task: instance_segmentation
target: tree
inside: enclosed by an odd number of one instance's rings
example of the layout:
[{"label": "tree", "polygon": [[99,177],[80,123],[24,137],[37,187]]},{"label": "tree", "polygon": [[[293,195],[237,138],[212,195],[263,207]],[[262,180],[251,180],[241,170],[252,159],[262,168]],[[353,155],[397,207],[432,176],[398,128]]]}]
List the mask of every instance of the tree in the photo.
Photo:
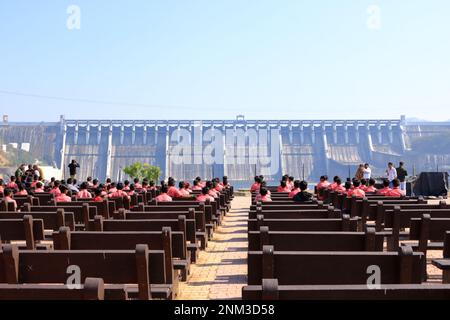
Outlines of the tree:
[{"label": "tree", "polygon": [[123,169],[124,173],[128,175],[132,178],[137,178],[141,180],[145,178],[149,180],[150,181],[158,181],[160,176],[161,172],[160,168],[156,166],[152,166],[148,164],[143,164],[139,162],[136,162],[128,166]]}]

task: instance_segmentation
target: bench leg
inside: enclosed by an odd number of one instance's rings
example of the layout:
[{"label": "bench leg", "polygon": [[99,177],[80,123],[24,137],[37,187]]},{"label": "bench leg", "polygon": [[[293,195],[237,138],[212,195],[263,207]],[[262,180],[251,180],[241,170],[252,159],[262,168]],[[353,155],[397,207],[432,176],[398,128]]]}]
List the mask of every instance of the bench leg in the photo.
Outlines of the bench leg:
[{"label": "bench leg", "polygon": [[199,251],[198,245],[196,244],[188,244],[187,246],[189,256],[190,254],[190,259],[191,263],[195,264],[197,262]]},{"label": "bench leg", "polygon": [[446,269],[444,270],[443,271],[443,276],[442,280],[443,284],[450,284],[450,270]]}]

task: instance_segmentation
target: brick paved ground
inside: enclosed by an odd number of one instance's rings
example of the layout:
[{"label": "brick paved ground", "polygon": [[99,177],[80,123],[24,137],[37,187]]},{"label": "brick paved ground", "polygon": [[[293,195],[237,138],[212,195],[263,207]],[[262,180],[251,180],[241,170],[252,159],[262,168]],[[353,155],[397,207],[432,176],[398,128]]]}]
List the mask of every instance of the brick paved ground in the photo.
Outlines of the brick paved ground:
[{"label": "brick paved ground", "polygon": [[[221,227],[215,232],[213,241],[209,241],[207,250],[200,253],[199,260],[197,264],[191,266],[191,277],[187,283],[182,283],[180,293],[179,299],[186,300],[232,299],[241,299],[241,289],[247,282],[247,226],[246,221],[248,217],[248,211],[250,204],[250,197],[237,197],[232,201],[232,208],[225,218]],[[431,265],[431,260],[442,257],[442,251],[428,251],[428,265],[427,267],[429,275],[428,283],[440,283],[442,275],[441,271]],[[432,203],[439,201],[429,201]]]},{"label": "brick paved ground", "polygon": [[213,240],[209,241],[206,251],[201,252],[197,264],[191,266],[191,276],[188,282],[181,284],[179,300],[237,299],[241,299],[241,289],[247,282],[247,250],[248,246],[247,237],[247,226],[248,212],[250,204],[250,197],[244,197],[236,196],[233,201],[231,210],[226,215],[222,224],[215,232]]}]

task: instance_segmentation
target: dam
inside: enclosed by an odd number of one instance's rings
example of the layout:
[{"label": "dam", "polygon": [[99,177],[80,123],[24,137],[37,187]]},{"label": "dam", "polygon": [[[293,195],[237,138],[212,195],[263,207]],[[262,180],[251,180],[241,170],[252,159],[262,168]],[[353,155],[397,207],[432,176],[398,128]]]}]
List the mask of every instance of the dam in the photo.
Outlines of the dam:
[{"label": "dam", "polygon": [[[178,180],[192,181],[197,175],[206,178],[227,175],[234,184],[247,183],[257,174],[263,173],[268,181],[275,183],[282,174],[287,173],[299,178],[315,181],[321,174],[353,176],[358,164],[367,162],[371,164],[374,175],[383,175],[387,162],[404,161],[411,172],[437,170],[450,171],[450,149],[422,150],[419,142],[428,138],[448,137],[450,133],[450,123],[441,122],[408,123],[405,118],[378,120],[246,120],[242,115],[233,120],[74,120],[61,118],[60,122],[48,123],[23,123],[3,121],[0,127],[0,143],[7,159],[12,158],[8,166],[14,167],[20,162],[37,162],[63,170],[64,178],[68,175],[67,166],[72,159],[76,159],[81,165],[78,177],[83,180],[90,175],[102,180],[108,177],[116,180],[126,178],[123,168],[137,161],[161,167],[161,179],[171,176]],[[185,153],[180,158],[180,145]],[[214,160],[206,159],[205,152]]]}]

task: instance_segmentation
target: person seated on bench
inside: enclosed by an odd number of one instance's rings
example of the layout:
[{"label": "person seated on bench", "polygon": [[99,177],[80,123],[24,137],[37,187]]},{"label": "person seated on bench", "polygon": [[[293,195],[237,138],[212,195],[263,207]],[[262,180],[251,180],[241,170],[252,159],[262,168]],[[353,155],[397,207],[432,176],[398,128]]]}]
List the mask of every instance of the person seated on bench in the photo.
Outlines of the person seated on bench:
[{"label": "person seated on bench", "polygon": [[83,182],[80,186],[80,191],[76,194],[77,199],[90,199],[92,198],[92,194],[87,190],[88,188],[88,184],[85,182]]},{"label": "person seated on bench", "polygon": [[228,177],[227,176],[223,176],[222,182],[220,183],[222,187],[227,188],[231,187],[230,186],[228,181]]},{"label": "person seated on bench", "polygon": [[330,184],[327,189],[330,191],[335,191],[336,187],[338,186],[336,180],[340,177],[338,176],[334,176],[333,181],[334,182]]},{"label": "person seated on bench", "polygon": [[6,188],[13,190],[17,190],[18,188],[16,181],[16,177],[15,176],[11,176],[10,178],[10,182],[6,185]]},{"label": "person seated on bench", "polygon": [[387,193],[391,191],[390,184],[389,180],[385,179],[383,181],[383,188],[378,190],[377,193],[377,195],[381,195],[385,196]]},{"label": "person seated on bench", "polygon": [[367,184],[367,180],[365,179],[361,179],[360,183],[360,187],[359,188],[365,192],[366,192],[367,188],[368,188]]},{"label": "person seated on bench", "polygon": [[95,187],[94,186],[94,185],[92,181],[92,177],[88,176],[90,177],[87,177],[86,182],[89,188]]},{"label": "person seated on bench", "polygon": [[77,182],[77,180],[75,179],[70,178],[68,179],[67,180],[67,186],[70,191],[74,194],[77,194],[79,191],[78,187],[76,186]]},{"label": "person seated on bench", "polygon": [[104,195],[102,195],[103,191],[99,188],[98,188],[94,190],[94,194],[95,196],[93,200],[95,202],[103,202],[104,200]]},{"label": "person seated on bench", "polygon": [[142,189],[142,185],[139,180],[139,178],[135,178],[134,181],[135,188],[139,190],[140,189]]},{"label": "person seated on bench", "polygon": [[254,182],[251,187],[250,190],[252,192],[258,191],[260,189],[261,185],[261,181],[259,176],[255,176],[254,178]]},{"label": "person seated on bench", "polygon": [[23,183],[19,183],[18,186],[18,190],[15,195],[18,196],[27,196],[28,194],[27,190],[25,189],[25,185]]},{"label": "person seated on bench", "polygon": [[291,190],[287,185],[287,184],[286,180],[281,180],[280,182],[280,186],[278,186],[277,191],[277,192],[284,193],[290,193],[291,191]]},{"label": "person seated on bench", "polygon": [[209,188],[209,193],[208,193],[211,197],[215,198],[219,198],[219,191],[218,193],[215,189],[215,182],[211,181],[207,181],[206,186],[207,187]]},{"label": "person seated on bench", "polygon": [[287,186],[290,188],[291,192],[294,188],[294,179],[296,179],[292,176],[289,176],[287,180]]},{"label": "person seated on bench", "polygon": [[197,177],[194,179],[198,181],[198,185],[202,188],[204,188],[206,186],[206,182],[202,181],[201,177],[197,176],[199,177]]},{"label": "person seated on bench", "polygon": [[99,186],[99,180],[98,179],[94,179],[92,182],[93,186],[92,184],[92,188],[98,188]]},{"label": "person seated on bench", "polygon": [[13,198],[13,193],[12,189],[6,188],[3,192],[3,198],[2,200],[8,204],[9,203],[14,203],[14,210],[17,210],[17,203]]},{"label": "person seated on bench", "polygon": [[376,182],[375,179],[371,178],[370,178],[368,182],[369,184],[370,185],[366,188],[365,192],[368,193],[373,193],[377,192],[377,190],[375,186]]},{"label": "person seated on bench", "polygon": [[56,180],[55,180],[53,184],[53,186],[51,190],[49,192],[55,196],[55,197],[61,194],[60,187],[59,189],[60,185],[60,181]]},{"label": "person seated on bench", "polygon": [[124,190],[130,197],[136,194],[136,189],[134,184],[132,184],[129,186],[129,190],[127,191]]},{"label": "person seated on bench", "polygon": [[196,201],[205,202],[207,200],[214,201],[214,199],[213,197],[209,195],[209,191],[210,191],[208,187],[204,187],[203,189],[202,187],[202,193],[196,197]]},{"label": "person seated on bench", "polygon": [[118,183],[115,192],[109,194],[108,197],[111,198],[125,198],[129,200],[130,200],[130,196],[128,195],[126,191],[123,190],[124,186],[122,183]]},{"label": "person seated on bench", "polygon": [[3,193],[5,188],[4,182],[3,179],[0,179],[0,193]]},{"label": "person seated on bench", "polygon": [[215,184],[215,190],[218,192],[220,192],[225,188],[221,185],[220,180],[220,179],[216,177],[217,178],[213,178],[215,179],[213,180]]},{"label": "person seated on bench", "polygon": [[292,199],[297,193],[301,191],[300,188],[300,182],[299,180],[295,180],[294,182],[294,186],[292,191],[289,193],[288,198]]},{"label": "person seated on bench", "polygon": [[154,181],[152,180],[150,181],[149,182],[149,186],[148,184],[147,190],[151,191],[152,190],[156,190],[156,186]]},{"label": "person seated on bench", "polygon": [[129,180],[125,180],[123,184],[124,184],[124,186],[123,191],[127,191],[127,193],[130,189],[130,182]]},{"label": "person seated on bench", "polygon": [[312,201],[314,199],[312,194],[307,191],[308,185],[309,184],[305,181],[301,181],[300,184],[300,192],[299,192],[295,195],[293,199],[295,202],[299,202],[299,203]]},{"label": "person seated on bench", "polygon": [[[342,182],[340,177],[337,177],[336,182],[337,186],[334,188],[334,192],[336,192],[340,194],[346,193],[347,191],[346,187],[342,185]],[[351,183],[348,183],[350,184],[349,189],[351,185]]]},{"label": "person seated on bench", "polygon": [[175,181],[173,178],[169,178],[168,183],[168,189],[167,194],[172,198],[182,198],[183,196],[181,192],[175,187]]},{"label": "person seated on bench", "polygon": [[69,194],[69,189],[64,185],[59,185],[60,193],[61,194],[55,195],[55,201],[58,202],[71,202],[71,197],[67,194]]},{"label": "person seated on bench", "polygon": [[167,194],[168,190],[168,188],[166,184],[162,185],[160,190],[161,194],[156,197],[155,200],[158,202],[170,202],[172,201],[172,197],[171,197]]},{"label": "person seated on bench", "polygon": [[327,189],[330,184],[328,181],[328,176],[326,175],[324,175],[320,177],[320,181],[317,185],[316,188],[319,200],[324,200],[324,196],[321,195],[321,192],[325,189]]},{"label": "person seated on bench", "polygon": [[107,188],[104,184],[100,184],[98,188],[101,192],[101,196],[105,198],[106,197],[108,193],[107,192]]},{"label": "person seated on bench", "polygon": [[111,178],[107,178],[105,184],[105,186],[108,190],[112,182]]},{"label": "person seated on bench", "polygon": [[32,182],[30,186],[30,188],[36,188],[36,185],[39,181],[39,177],[38,175],[34,175],[33,178]]},{"label": "person seated on bench", "polygon": [[188,191],[191,191],[187,188],[186,187],[188,184],[183,181],[180,181],[179,184],[179,193],[183,196],[181,197],[186,197],[190,196],[190,192]]},{"label": "person seated on bench", "polygon": [[47,188],[52,189],[54,186],[56,179],[55,177],[51,177],[50,181],[47,183],[46,187],[49,187]]},{"label": "person seated on bench", "polygon": [[272,202],[272,200],[270,196],[268,194],[268,190],[264,187],[263,186],[260,190],[260,194],[254,199],[258,202]]},{"label": "person seated on bench", "polygon": [[400,183],[399,179],[395,179],[392,181],[393,187],[393,189],[386,193],[386,197],[401,197],[405,195],[405,193],[404,191],[400,189]]},{"label": "person seated on bench", "polygon": [[34,193],[42,193],[46,191],[44,190],[42,182],[37,182],[36,186],[33,192]]},{"label": "person seated on bench", "polygon": [[109,195],[110,194],[113,193],[117,191],[116,183],[115,182],[111,182],[113,183],[110,183],[108,190]]},{"label": "person seated on bench", "polygon": [[194,179],[193,184],[192,190],[195,191],[200,191],[203,189],[199,186],[198,181],[199,180],[195,180]]},{"label": "person seated on bench", "polygon": [[261,201],[262,196],[261,194],[261,190],[264,189],[266,193],[266,197],[269,198],[271,198],[271,192],[267,189],[267,185],[265,181],[261,183],[261,186],[259,190],[257,195],[255,197],[255,202]]},{"label": "person seated on bench", "polygon": [[353,183],[353,189],[350,189],[347,193],[347,197],[351,199],[354,194],[357,198],[364,198],[365,196],[365,192],[360,188],[361,182],[358,180],[354,180]]}]

